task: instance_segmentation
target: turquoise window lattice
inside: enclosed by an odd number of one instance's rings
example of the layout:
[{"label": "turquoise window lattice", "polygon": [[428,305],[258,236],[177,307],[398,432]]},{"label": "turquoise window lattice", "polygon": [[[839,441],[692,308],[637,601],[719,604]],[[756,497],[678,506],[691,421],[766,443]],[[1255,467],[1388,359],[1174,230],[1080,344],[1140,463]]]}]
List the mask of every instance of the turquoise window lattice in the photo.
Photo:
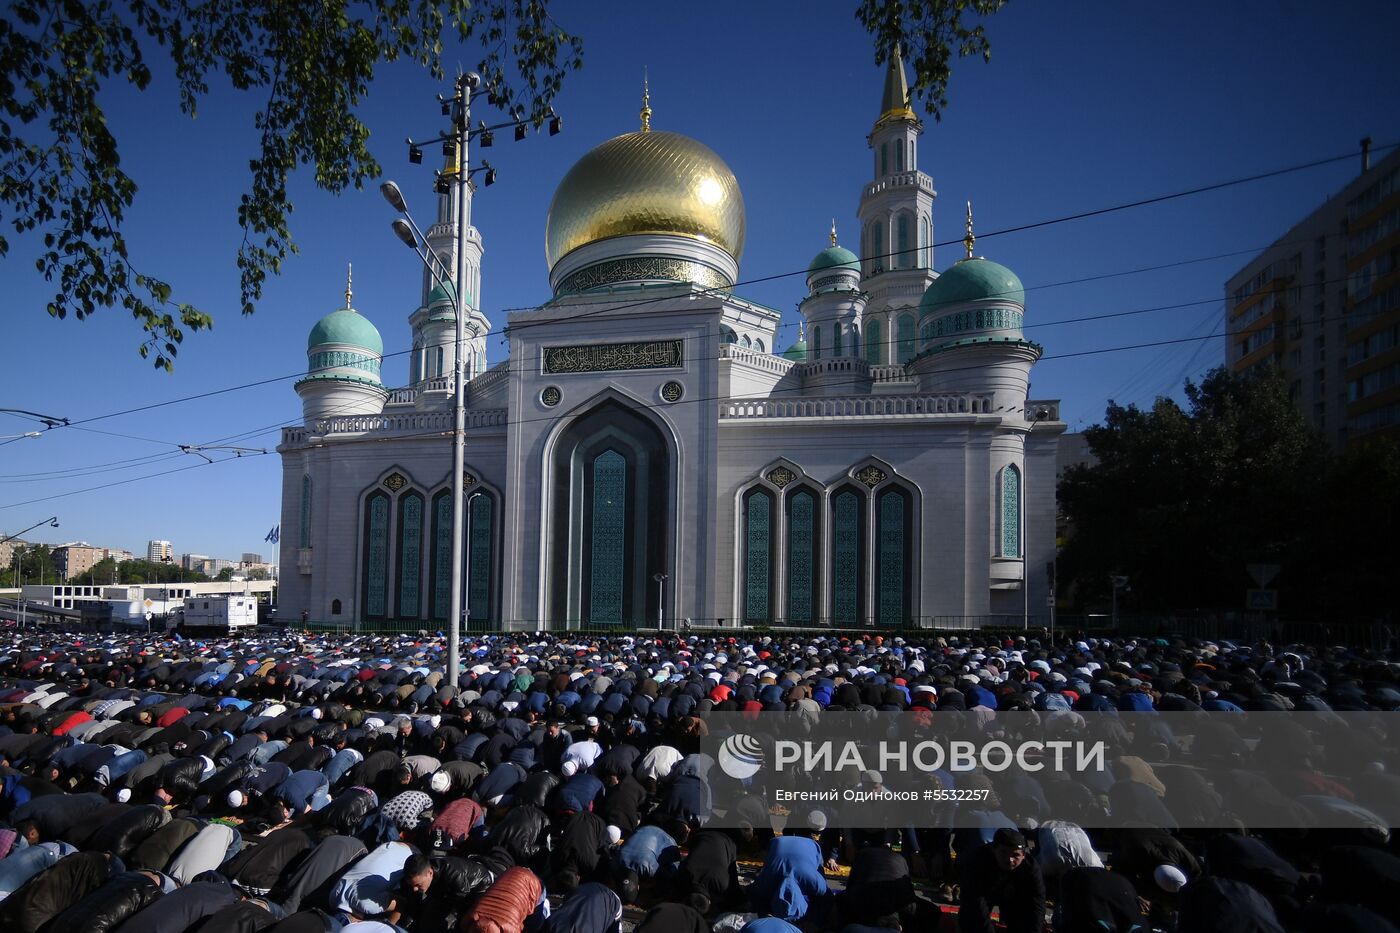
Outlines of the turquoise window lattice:
[{"label": "turquoise window lattice", "polygon": [[626,482],[626,461],[620,453],[612,449],[602,452],[594,461],[593,468],[589,619],[594,622],[621,622],[623,618],[623,597],[625,552]]},{"label": "turquoise window lattice", "polygon": [[750,492],[745,499],[745,532],[744,617],[746,621],[766,621],[770,619],[771,589],[770,571],[772,551],[773,497],[761,489]]},{"label": "turquoise window lattice", "polygon": [[398,576],[397,587],[398,607],[397,618],[416,619],[420,615],[422,555],[422,537],[424,510],[424,501],[422,496],[416,493],[410,493],[401,497],[398,536]]},{"label": "turquoise window lattice", "polygon": [[382,494],[374,494],[366,502],[365,585],[365,615],[369,618],[385,618],[387,605],[389,498]]},{"label": "turquoise window lattice", "polygon": [[803,489],[791,495],[788,520],[788,602],[786,615],[789,622],[815,622],[813,596],[815,588],[816,545],[815,524],[816,499],[813,494]]},{"label": "turquoise window lattice", "polygon": [[897,362],[901,364],[908,362],[913,356],[915,351],[915,320],[913,314],[903,314],[897,318],[897,345],[898,355]]},{"label": "turquoise window lattice", "polygon": [[452,498],[450,492],[444,492],[434,497],[433,506],[432,603],[432,619],[445,620],[449,617],[451,593],[452,514]]},{"label": "turquoise window lattice", "polygon": [[1001,479],[1001,557],[1021,557],[1021,478],[1019,470],[1013,465],[1009,465],[1002,470]]},{"label": "turquoise window lattice", "polygon": [[488,621],[492,615],[490,609],[492,577],[492,526],[494,503],[490,495],[480,494],[470,498],[468,522],[469,546],[468,620]]},{"label": "turquoise window lattice", "polygon": [[897,625],[905,623],[907,610],[905,604],[906,582],[905,577],[907,540],[905,531],[906,519],[906,498],[899,490],[888,490],[879,497],[877,510],[879,542],[877,616],[881,625]]},{"label": "turquoise window lattice", "polygon": [[851,489],[838,493],[833,502],[833,618],[837,623],[853,623],[859,621],[860,581],[863,572],[860,543],[861,497]]},{"label": "turquoise window lattice", "polygon": [[874,366],[883,363],[883,335],[881,323],[875,319],[867,323],[866,340],[867,361]]},{"label": "turquoise window lattice", "polygon": [[304,475],[302,480],[301,501],[301,514],[299,538],[299,548],[311,548],[312,493],[312,481],[310,475]]},{"label": "turquoise window lattice", "polygon": [[380,362],[378,358],[363,354],[346,351],[322,351],[312,355],[310,359],[310,369],[314,371],[335,368],[354,368],[378,375],[380,371]]}]

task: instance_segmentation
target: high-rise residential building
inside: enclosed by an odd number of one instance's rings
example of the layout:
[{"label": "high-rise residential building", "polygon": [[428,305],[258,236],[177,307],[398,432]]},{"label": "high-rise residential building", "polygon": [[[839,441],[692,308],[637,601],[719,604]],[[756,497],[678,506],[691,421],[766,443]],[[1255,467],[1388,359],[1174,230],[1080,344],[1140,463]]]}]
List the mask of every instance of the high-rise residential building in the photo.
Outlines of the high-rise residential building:
[{"label": "high-rise residential building", "polygon": [[249,552],[243,552],[239,561],[243,564],[263,564],[264,562],[261,554]]},{"label": "high-rise residential building", "polygon": [[1244,374],[1276,366],[1288,382],[1290,396],[1309,423],[1319,430],[1335,450],[1380,431],[1393,432],[1400,428],[1400,276],[1396,275],[1400,241],[1400,148],[1371,167],[1367,143],[1363,144],[1362,172],[1229,279],[1226,285],[1227,315],[1226,366]]},{"label": "high-rise residential building", "polygon": [[172,558],[172,545],[170,541],[166,540],[150,540],[148,543],[147,560],[153,562],[162,562]]},{"label": "high-rise residential building", "polygon": [[197,554],[186,554],[182,556],[180,563],[185,570],[204,572],[205,563],[209,560],[208,556]]}]

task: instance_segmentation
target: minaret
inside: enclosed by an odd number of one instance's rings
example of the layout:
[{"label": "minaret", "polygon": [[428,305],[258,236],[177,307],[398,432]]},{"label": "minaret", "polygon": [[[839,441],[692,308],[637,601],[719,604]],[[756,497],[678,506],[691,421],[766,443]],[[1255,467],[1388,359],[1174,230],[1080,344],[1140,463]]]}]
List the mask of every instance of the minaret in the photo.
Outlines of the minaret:
[{"label": "minaret", "polygon": [[864,188],[858,211],[861,226],[860,247],[863,288],[870,296],[866,311],[868,338],[864,356],[872,364],[904,363],[915,354],[916,309],[921,295],[938,274],[933,271],[933,202],[936,196],[931,177],[918,169],[918,140],[924,128],[912,108],[900,49],[897,45],[890,54],[879,113],[867,141],[873,153],[874,180]]},{"label": "minaret", "polygon": [[863,348],[863,314],[867,300],[860,287],[860,260],[855,254],[839,245],[833,219],[829,246],[816,255],[809,265],[806,280],[809,291],[798,307],[806,326],[807,337],[804,357],[809,366],[804,375],[804,391],[817,394],[859,394],[861,378],[869,369],[859,361],[865,359]]},{"label": "minaret", "polygon": [[[457,232],[456,202],[451,185],[444,185],[438,196],[437,220],[425,233],[430,255],[436,259],[435,274],[425,269],[421,288],[422,304],[411,317],[414,350],[410,363],[410,382],[414,385],[426,380],[443,379],[450,381],[455,347],[455,283]],[[466,240],[467,278],[465,289],[468,311],[465,348],[467,379],[473,378],[485,369],[486,336],[491,324],[480,310],[480,273],[483,248],[480,233],[469,221],[474,186],[468,181]],[[453,180],[460,169],[461,154],[454,151],[444,159],[441,177]],[[440,401],[435,392],[433,402]],[[420,397],[420,403],[430,401]]]}]

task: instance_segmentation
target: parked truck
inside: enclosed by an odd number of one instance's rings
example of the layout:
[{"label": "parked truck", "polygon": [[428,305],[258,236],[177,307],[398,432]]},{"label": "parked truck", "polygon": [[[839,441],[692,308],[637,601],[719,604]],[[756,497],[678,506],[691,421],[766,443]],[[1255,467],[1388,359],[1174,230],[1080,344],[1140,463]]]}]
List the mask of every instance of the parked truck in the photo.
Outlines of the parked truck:
[{"label": "parked truck", "polygon": [[234,632],[244,630],[251,631],[256,628],[258,620],[258,599],[251,595],[208,595],[187,597],[184,601],[183,612],[179,624],[182,629],[205,631]]}]

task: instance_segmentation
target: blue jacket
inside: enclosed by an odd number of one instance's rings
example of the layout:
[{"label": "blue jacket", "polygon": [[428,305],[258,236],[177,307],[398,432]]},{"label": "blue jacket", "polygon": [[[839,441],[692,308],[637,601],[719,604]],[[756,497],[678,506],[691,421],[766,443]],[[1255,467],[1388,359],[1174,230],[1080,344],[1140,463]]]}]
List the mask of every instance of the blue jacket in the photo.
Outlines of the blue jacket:
[{"label": "blue jacket", "polygon": [[787,921],[801,920],[815,906],[825,900],[828,890],[822,871],[822,855],[818,842],[806,836],[779,836],[770,842],[764,866],[749,889],[756,910]]}]

